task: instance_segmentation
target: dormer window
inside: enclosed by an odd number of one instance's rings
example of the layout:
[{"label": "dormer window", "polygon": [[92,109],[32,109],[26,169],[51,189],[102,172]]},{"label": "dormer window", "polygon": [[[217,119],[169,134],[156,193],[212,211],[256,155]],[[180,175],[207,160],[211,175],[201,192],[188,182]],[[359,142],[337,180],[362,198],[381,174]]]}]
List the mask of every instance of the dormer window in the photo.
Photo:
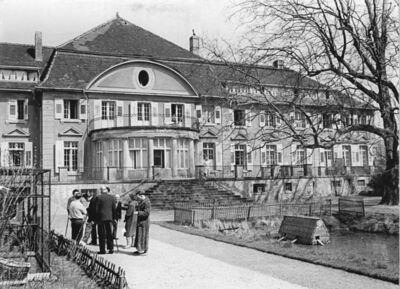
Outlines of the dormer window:
[{"label": "dormer window", "polygon": [[16,70],[6,69],[0,69],[0,81],[4,81],[31,82],[36,82],[38,79],[38,73],[35,71]]}]

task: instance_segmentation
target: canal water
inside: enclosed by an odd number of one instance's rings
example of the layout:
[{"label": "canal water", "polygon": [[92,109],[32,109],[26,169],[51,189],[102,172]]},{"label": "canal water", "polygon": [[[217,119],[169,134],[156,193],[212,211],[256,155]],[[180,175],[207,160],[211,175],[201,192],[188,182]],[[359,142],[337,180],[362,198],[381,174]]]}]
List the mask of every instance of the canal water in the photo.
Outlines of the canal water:
[{"label": "canal water", "polygon": [[397,235],[377,234],[361,232],[347,231],[333,231],[330,236],[332,241],[327,246],[333,250],[340,250],[343,252],[350,252],[355,255],[367,256],[381,262],[395,264],[399,264],[399,236]]}]

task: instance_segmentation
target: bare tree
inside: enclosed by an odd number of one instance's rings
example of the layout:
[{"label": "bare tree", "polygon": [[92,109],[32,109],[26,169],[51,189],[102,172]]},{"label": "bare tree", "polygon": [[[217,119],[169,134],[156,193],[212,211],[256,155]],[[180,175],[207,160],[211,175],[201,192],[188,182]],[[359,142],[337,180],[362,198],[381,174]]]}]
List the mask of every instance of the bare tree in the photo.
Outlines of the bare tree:
[{"label": "bare tree", "polygon": [[[285,130],[278,126],[274,134],[275,138],[292,138],[309,148],[329,148],[345,137],[361,132],[372,133],[382,140],[385,148],[386,168],[382,175],[385,185],[382,204],[398,204],[398,156],[398,147],[397,120],[399,93],[396,81],[399,67],[398,47],[399,30],[398,3],[388,0],[244,0],[237,3],[235,15],[240,15],[243,25],[247,25],[248,32],[237,50],[228,45],[224,51],[213,49],[213,57],[235,70],[236,83],[256,88],[257,93],[250,93],[240,98],[236,95],[230,99],[236,101],[242,99],[243,104],[258,106],[266,103],[284,124]],[[286,95],[284,90],[267,89],[264,81],[266,72],[259,66],[277,59],[285,59],[285,66],[297,72],[288,83],[282,83],[282,87],[290,88],[303,87],[301,91]],[[366,121],[352,121],[345,115],[354,114],[371,116],[375,111],[381,117],[382,123]],[[299,130],[286,112],[288,108],[299,112],[298,120],[307,123],[308,130]],[[321,119],[321,110],[332,115],[329,121],[335,129],[335,133],[327,133],[322,124],[327,119]],[[309,107],[318,107],[319,115],[311,113]],[[260,130],[259,136],[265,138],[265,131]]]}]

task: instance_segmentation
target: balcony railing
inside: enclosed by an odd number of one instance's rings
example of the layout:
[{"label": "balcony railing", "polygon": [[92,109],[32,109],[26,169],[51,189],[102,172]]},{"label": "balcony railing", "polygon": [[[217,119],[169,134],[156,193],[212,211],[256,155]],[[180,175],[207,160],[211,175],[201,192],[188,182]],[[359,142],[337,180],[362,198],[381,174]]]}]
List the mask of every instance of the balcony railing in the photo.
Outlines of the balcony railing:
[{"label": "balcony railing", "polygon": [[59,168],[58,181],[87,180],[102,180],[106,181],[123,180],[160,179],[196,178],[205,180],[210,179],[272,179],[302,177],[329,177],[349,175],[370,175],[373,171],[373,167],[346,167],[339,169],[331,167],[326,167],[306,165],[280,166],[260,166],[254,165],[245,167],[243,166],[215,166],[211,167],[200,165],[195,167],[194,172],[188,168],[162,168],[153,166],[149,167],[136,168],[132,167],[91,167],[79,168],[75,171],[68,171],[67,168]]},{"label": "balcony railing", "polygon": [[144,127],[148,126],[157,127],[184,128],[199,130],[200,126],[199,121],[197,117],[193,117],[181,116],[179,117],[169,116],[162,114],[157,115],[151,115],[147,118],[143,116],[138,118],[138,115],[128,115],[105,117],[95,118],[89,121],[89,130],[123,127]]}]

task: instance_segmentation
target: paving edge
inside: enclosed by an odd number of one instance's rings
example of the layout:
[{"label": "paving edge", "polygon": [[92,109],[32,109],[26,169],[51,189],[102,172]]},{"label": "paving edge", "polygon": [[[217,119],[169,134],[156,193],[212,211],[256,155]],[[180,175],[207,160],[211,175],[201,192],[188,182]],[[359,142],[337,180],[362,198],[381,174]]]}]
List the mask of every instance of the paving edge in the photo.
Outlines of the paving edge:
[{"label": "paving edge", "polygon": [[190,229],[180,228],[176,225],[171,225],[166,222],[160,221],[152,222],[154,225],[158,225],[164,228],[188,234],[202,237],[216,241],[250,249],[253,249],[261,252],[279,256],[291,259],[305,262],[326,267],[340,270],[380,280],[396,284],[397,286],[399,283],[399,278],[392,278],[370,273],[366,273],[356,269],[349,268],[345,268],[326,263],[320,261],[310,260],[306,258],[298,257],[285,254],[281,254],[276,252],[241,243],[242,242],[236,241],[229,241],[223,238],[218,237],[207,234],[203,234],[199,232],[194,231]]}]

